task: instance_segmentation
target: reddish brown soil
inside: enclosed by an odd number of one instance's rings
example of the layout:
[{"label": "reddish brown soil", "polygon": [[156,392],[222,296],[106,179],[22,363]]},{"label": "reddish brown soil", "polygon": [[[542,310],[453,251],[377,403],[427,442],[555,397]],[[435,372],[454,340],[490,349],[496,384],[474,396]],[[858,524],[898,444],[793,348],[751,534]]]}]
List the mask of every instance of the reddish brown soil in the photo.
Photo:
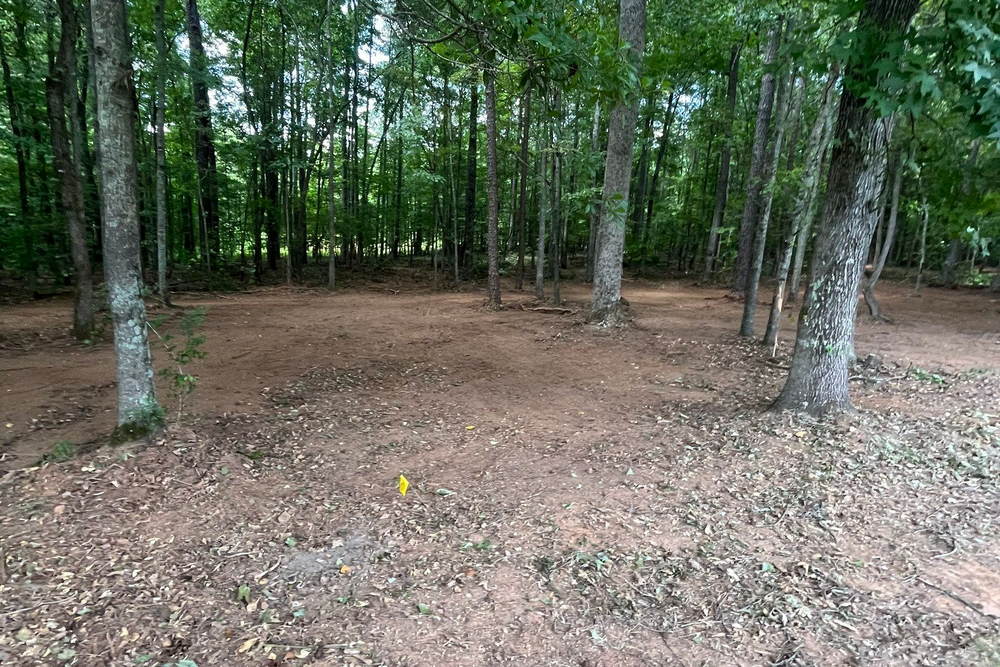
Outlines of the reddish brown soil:
[{"label": "reddish brown soil", "polygon": [[[278,288],[220,297],[178,296],[182,307],[205,306],[206,358],[189,367],[201,379],[183,420],[150,447],[97,448],[114,423],[113,365],[109,341],[84,346],[66,337],[69,303],[51,302],[8,308],[0,324],[0,471],[0,544],[6,569],[0,576],[0,663],[104,665],[162,664],[465,665],[989,665],[1000,630],[1000,548],[995,521],[1000,505],[1000,439],[996,414],[1000,361],[1000,301],[982,292],[924,290],[920,296],[889,286],[882,304],[895,323],[860,323],[857,351],[883,356],[884,366],[856,372],[857,416],[819,423],[760,413],[780,387],[788,344],[773,361],[758,345],[735,338],[741,307],[722,292],[675,283],[627,285],[634,327],[604,331],[580,323],[578,314],[484,310],[479,292],[433,292],[418,281],[399,280],[392,291],[379,285],[334,294]],[[60,440],[82,445],[76,459],[60,464],[33,465]],[[563,290],[575,311],[587,301],[582,286]],[[395,488],[400,472],[414,485],[405,498]]]}]

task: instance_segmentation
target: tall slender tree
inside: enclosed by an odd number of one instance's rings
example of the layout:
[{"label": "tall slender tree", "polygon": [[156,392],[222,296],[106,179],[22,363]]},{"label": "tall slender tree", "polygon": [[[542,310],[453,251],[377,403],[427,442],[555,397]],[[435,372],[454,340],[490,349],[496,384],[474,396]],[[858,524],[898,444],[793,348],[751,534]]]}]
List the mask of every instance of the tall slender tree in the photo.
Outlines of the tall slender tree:
[{"label": "tall slender tree", "polygon": [[[629,183],[631,175],[632,155],[638,109],[638,91],[632,89],[616,102],[609,120],[608,142],[598,239],[597,255],[592,293],[591,321],[603,324],[615,324],[621,320],[621,285],[625,229],[629,206]],[[641,72],[646,26],[646,0],[619,0],[619,45],[628,45],[627,56],[628,65],[635,70],[637,81]]]},{"label": "tall slender tree", "polygon": [[74,271],[74,299],[73,336],[80,340],[88,339],[94,327],[93,281],[87,243],[87,224],[78,148],[71,147],[67,126],[67,110],[71,116],[75,116],[77,103],[76,74],[77,68],[76,41],[78,26],[76,6],[72,0],[59,0],[58,5],[61,27],[59,46],[46,85],[46,100],[54,163],[59,179],[60,200],[69,230],[70,247]]},{"label": "tall slender tree", "polygon": [[758,103],[746,197],[740,227],[737,255],[737,263],[734,288],[737,292],[745,293],[750,279],[754,238],[760,214],[760,196],[765,184],[765,174],[768,158],[767,147],[774,105],[776,78],[774,66],[777,60],[782,31],[782,20],[780,17],[769,30],[764,60],[764,72],[762,76]]}]

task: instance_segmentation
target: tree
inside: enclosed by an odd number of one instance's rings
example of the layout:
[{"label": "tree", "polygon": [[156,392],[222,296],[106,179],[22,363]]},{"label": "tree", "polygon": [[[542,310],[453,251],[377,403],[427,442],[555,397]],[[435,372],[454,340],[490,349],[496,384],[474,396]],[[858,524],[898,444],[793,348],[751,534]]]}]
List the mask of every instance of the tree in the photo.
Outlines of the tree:
[{"label": "tree", "polygon": [[721,151],[720,164],[715,193],[715,200],[709,238],[707,246],[703,278],[707,280],[715,271],[719,247],[719,231],[722,226],[728,195],[734,120],[738,86],[739,63],[743,44],[734,44],[732,48],[727,73],[726,112],[723,143]]},{"label": "tree", "polygon": [[489,303],[492,308],[502,307],[499,278],[499,229],[498,172],[496,102],[496,73],[492,67],[486,67],[484,72],[487,132],[487,167],[488,171],[487,182],[488,208],[487,222],[488,226],[487,236],[488,250],[488,293]]},{"label": "tree", "polygon": [[206,236],[208,265],[212,267],[218,263],[220,253],[219,206],[217,164],[215,142],[212,125],[212,115],[208,91],[208,60],[204,49],[201,20],[197,0],[186,0],[187,28],[190,52],[191,82],[194,103],[195,143],[195,157],[198,170],[198,211]]},{"label": "tree", "polygon": [[[621,281],[626,220],[629,209],[629,183],[631,175],[632,154],[638,111],[638,90],[627,90],[616,102],[610,115],[601,212],[598,233],[597,255],[592,293],[591,321],[607,325],[619,323],[621,316]],[[627,62],[635,71],[637,80],[640,70],[645,38],[646,6],[645,0],[619,0],[619,46],[628,45]]]},{"label": "tree", "polygon": [[746,197],[740,227],[736,274],[734,284],[735,291],[745,293],[751,277],[751,271],[753,244],[760,214],[760,196],[765,184],[768,140],[773,112],[776,78],[774,68],[781,40],[782,20],[779,18],[769,31],[764,61],[764,71],[761,82],[751,157],[751,162]]},{"label": "tree", "polygon": [[170,298],[167,280],[167,203],[166,156],[165,110],[166,104],[167,51],[164,23],[164,8],[165,0],[156,0],[155,15],[155,23],[157,55],[155,114],[156,190],[156,234],[157,256],[157,287],[160,298],[169,306]]},{"label": "tree", "polygon": [[125,3],[115,0],[92,0],[97,110],[101,130],[98,136],[100,153],[100,192],[104,238],[104,265],[114,334],[118,399],[118,431],[124,436],[138,435],[147,431],[159,414],[153,383],[153,373],[146,329],[146,311],[141,296],[142,278],[139,266],[139,227],[133,95],[133,71]]},{"label": "tree", "polygon": [[852,409],[848,388],[848,366],[853,354],[853,334],[859,281],[877,217],[874,204],[882,185],[888,144],[894,124],[893,113],[883,114],[865,98],[885,83],[884,68],[891,69],[904,35],[919,5],[919,0],[868,0],[858,20],[859,45],[845,67],[845,82],[835,134],[835,147],[832,155],[826,197],[806,294],[799,320],[795,350],[787,380],[773,407],[807,412],[816,415],[832,411]]},{"label": "tree", "polygon": [[59,46],[46,86],[46,100],[54,163],[59,179],[60,199],[69,230],[70,246],[74,272],[74,312],[72,333],[79,341],[89,338],[94,327],[93,281],[87,243],[87,219],[81,180],[79,134],[75,133],[75,141],[72,149],[66,127],[68,108],[71,124],[75,122],[78,99],[75,76],[77,68],[76,39],[78,26],[76,8],[72,0],[58,0],[61,28]]}]

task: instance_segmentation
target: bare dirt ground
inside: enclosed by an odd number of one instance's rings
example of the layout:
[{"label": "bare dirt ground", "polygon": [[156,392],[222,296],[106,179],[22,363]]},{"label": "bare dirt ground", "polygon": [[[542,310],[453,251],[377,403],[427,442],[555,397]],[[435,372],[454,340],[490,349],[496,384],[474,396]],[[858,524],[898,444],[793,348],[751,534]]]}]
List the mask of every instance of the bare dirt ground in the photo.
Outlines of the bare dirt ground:
[{"label": "bare dirt ground", "polygon": [[[579,315],[532,312],[528,296],[506,292],[507,311],[486,312],[479,292],[434,292],[416,277],[336,293],[274,288],[238,295],[178,296],[181,307],[205,307],[206,358],[189,368],[201,378],[184,417],[151,446],[98,447],[114,422],[113,364],[108,340],[81,346],[65,334],[69,302],[55,301],[6,308],[0,323],[0,664],[155,665],[566,665],[596,667],[655,665],[1000,665],[1000,417],[1000,301],[982,292],[887,289],[882,304],[895,323],[860,323],[857,352],[881,355],[883,366],[857,371],[852,383],[860,414],[818,423],[787,415],[761,414],[782,383],[794,321],[786,322],[778,357],[735,337],[741,306],[717,291],[673,282],[628,284],[634,327],[603,331],[580,323]],[[77,444],[77,457],[63,463],[36,464],[60,440]],[[563,289],[574,311],[587,301],[582,285]],[[400,472],[412,483],[405,498],[396,488]]]}]

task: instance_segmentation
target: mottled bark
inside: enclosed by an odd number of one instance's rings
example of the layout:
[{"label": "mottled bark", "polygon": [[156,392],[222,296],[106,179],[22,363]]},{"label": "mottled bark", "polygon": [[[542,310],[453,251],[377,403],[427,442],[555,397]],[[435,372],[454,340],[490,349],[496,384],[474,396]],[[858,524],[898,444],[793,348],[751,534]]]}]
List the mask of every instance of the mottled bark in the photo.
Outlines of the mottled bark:
[{"label": "mottled bark", "polygon": [[66,125],[67,112],[75,117],[77,97],[75,80],[77,61],[76,51],[77,19],[76,7],[72,0],[58,0],[61,28],[59,46],[50,75],[46,82],[46,102],[54,164],[57,173],[61,206],[69,229],[71,255],[74,269],[74,313],[72,333],[79,340],[88,339],[94,327],[94,312],[92,275],[87,244],[87,225],[78,151],[71,147]]},{"label": "mottled bark", "polygon": [[101,130],[98,136],[100,152],[100,193],[105,244],[104,265],[114,334],[118,396],[118,424],[125,435],[147,427],[158,410],[154,391],[153,374],[146,330],[146,312],[141,296],[141,276],[139,264],[139,230],[133,96],[133,75],[125,3],[120,0],[94,0],[92,17],[96,74],[97,111]]},{"label": "mottled bark", "polygon": [[[848,365],[853,356],[853,334],[861,273],[878,214],[875,206],[884,176],[887,147],[894,123],[891,117],[881,117],[875,107],[865,102],[864,91],[878,85],[878,60],[890,58],[893,51],[879,46],[875,62],[851,62],[847,68],[825,201],[808,288],[800,317],[794,354],[788,378],[774,405],[774,409],[789,409],[818,415],[831,411],[852,409],[848,389]],[[901,44],[902,36],[916,11],[920,0],[869,0],[858,19],[858,32],[875,44]]]},{"label": "mottled bark", "polygon": [[491,63],[484,70],[487,136],[487,200],[488,204],[487,219],[488,288],[489,302],[492,307],[497,308],[501,307],[501,299],[499,275],[499,218],[497,135],[495,72]]},{"label": "mottled bark", "polygon": [[[591,321],[603,324],[615,324],[620,320],[622,267],[626,219],[629,209],[629,180],[631,175],[632,149],[634,143],[638,101],[637,91],[631,91],[626,99],[618,101],[612,111],[609,122],[608,141],[598,238],[598,249],[592,293]],[[619,15],[619,45],[629,45],[628,57],[639,78],[641,74],[646,24],[646,0],[620,0]]]},{"label": "mottled bark", "polygon": [[769,31],[768,40],[763,63],[764,71],[761,81],[753,143],[751,151],[751,162],[738,242],[737,261],[734,289],[738,292],[745,292],[750,278],[754,237],[759,218],[760,206],[760,194],[765,184],[768,140],[773,110],[776,79],[773,67],[776,61],[781,39],[781,18]]},{"label": "mottled bark", "polygon": [[723,224],[728,195],[733,135],[733,126],[738,89],[738,79],[739,65],[743,44],[736,44],[732,47],[727,77],[726,112],[723,143],[721,150],[719,171],[716,186],[714,207],[706,254],[703,278],[708,280],[716,269],[719,247],[719,231]]}]

